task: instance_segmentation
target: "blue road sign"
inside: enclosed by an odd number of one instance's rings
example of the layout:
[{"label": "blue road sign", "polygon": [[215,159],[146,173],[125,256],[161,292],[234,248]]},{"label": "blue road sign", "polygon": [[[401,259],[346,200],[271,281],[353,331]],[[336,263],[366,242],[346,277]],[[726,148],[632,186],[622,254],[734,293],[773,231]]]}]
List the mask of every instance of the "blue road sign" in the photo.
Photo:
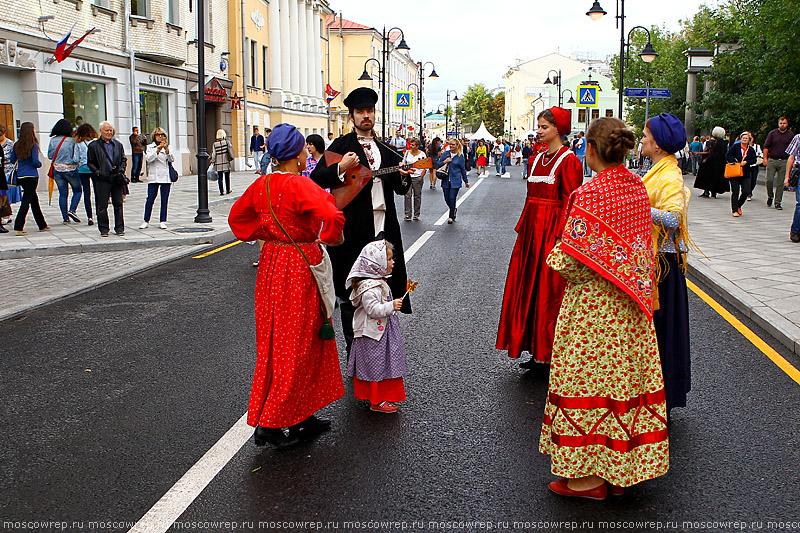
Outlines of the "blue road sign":
[{"label": "blue road sign", "polygon": [[[667,89],[655,88],[650,88],[649,93],[650,98],[671,98],[671,90]],[[645,98],[647,95],[647,88],[629,88],[625,90],[625,96],[632,97]]]},{"label": "blue road sign", "polygon": [[577,107],[599,107],[598,94],[599,86],[595,85],[578,85],[578,101],[576,104]]},{"label": "blue road sign", "polygon": [[395,109],[411,109],[412,94],[410,91],[395,91]]}]

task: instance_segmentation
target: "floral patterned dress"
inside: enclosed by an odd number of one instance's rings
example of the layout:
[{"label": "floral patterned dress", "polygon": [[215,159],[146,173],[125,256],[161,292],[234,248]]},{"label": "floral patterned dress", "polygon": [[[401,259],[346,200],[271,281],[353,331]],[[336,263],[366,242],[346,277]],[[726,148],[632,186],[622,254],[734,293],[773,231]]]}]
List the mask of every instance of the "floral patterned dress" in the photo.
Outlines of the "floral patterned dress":
[{"label": "floral patterned dress", "polygon": [[550,374],[549,392],[540,439],[539,451],[551,456],[553,474],[569,478],[596,475],[618,486],[630,486],[665,474],[669,467],[669,452],[663,382],[656,337],[652,321],[628,294],[573,257],[565,253],[558,243],[547,258],[547,264],[568,280],[556,326]]}]

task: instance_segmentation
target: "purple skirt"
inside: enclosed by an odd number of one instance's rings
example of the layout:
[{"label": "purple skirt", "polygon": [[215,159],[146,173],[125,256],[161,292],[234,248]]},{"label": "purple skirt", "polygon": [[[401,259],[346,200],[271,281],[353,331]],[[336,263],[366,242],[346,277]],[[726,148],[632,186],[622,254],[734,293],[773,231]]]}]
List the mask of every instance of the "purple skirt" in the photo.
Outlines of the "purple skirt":
[{"label": "purple skirt", "polygon": [[348,365],[348,376],[354,376],[363,381],[379,381],[401,377],[408,373],[408,366],[398,319],[396,315],[392,315],[387,318],[386,328],[380,342],[368,337],[358,337],[353,340]]}]

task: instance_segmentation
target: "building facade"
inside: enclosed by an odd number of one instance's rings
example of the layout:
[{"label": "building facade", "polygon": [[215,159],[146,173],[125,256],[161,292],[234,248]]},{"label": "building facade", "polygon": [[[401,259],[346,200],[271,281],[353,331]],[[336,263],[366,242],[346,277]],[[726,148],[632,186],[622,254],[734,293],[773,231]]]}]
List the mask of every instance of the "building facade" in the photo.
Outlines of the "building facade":
[{"label": "building facade", "polygon": [[[382,65],[382,32],[374,28],[336,16],[329,16],[327,23],[327,44],[325,56],[328,78],[326,82],[342,94],[331,102],[332,131],[336,136],[349,132],[348,111],[341,100],[354,89],[363,86],[370,87],[381,95],[380,72]],[[412,58],[408,50],[397,49],[402,34],[395,31],[388,34],[390,50],[386,67],[387,86],[386,101],[387,118],[386,123],[386,135],[391,136],[398,130],[404,135],[418,135],[421,127],[419,123],[420,112],[417,88],[419,77],[419,66]],[[395,93],[399,91],[412,91],[411,107],[407,109],[395,108]],[[383,103],[379,97],[376,107],[376,130],[380,136],[383,122]],[[359,80],[365,70],[372,80]]]},{"label": "building facade", "polygon": [[[504,77],[506,82],[504,119],[507,133],[513,138],[524,138],[527,132],[536,129],[536,116],[544,109],[558,105],[559,101],[558,87],[556,83],[545,84],[548,78],[553,82],[559,70],[561,74],[562,107],[572,111],[572,131],[585,130],[587,115],[591,119],[597,116],[606,116],[607,110],[614,110],[618,92],[613,88],[611,79],[599,72],[605,72],[602,62],[591,60],[584,62],[556,53],[552,53],[537,59],[525,62],[518,61],[516,65],[509,68]],[[580,108],[575,104],[568,103],[570,99],[578,100],[578,87],[583,81],[600,84],[599,108]],[[582,110],[589,109],[588,113]]]},{"label": "building facade", "polygon": [[244,168],[245,158],[249,153],[249,141],[255,125],[261,131],[283,122],[294,124],[303,135],[319,134],[325,137],[328,130],[328,110],[324,95],[325,85],[323,50],[327,48],[325,22],[332,13],[326,0],[231,0],[228,4],[231,27],[229,37],[230,62],[233,72],[233,89],[236,100],[235,108],[232,112],[233,125],[232,138],[236,147],[237,169]]},{"label": "building facade", "polygon": [[[86,121],[97,127],[100,121],[107,120],[116,126],[118,138],[129,152],[128,138],[134,125],[147,136],[156,127],[164,128],[176,153],[176,169],[181,173],[195,173],[197,148],[195,112],[199,86],[206,93],[206,142],[209,147],[217,128],[231,128],[230,95],[231,83],[228,66],[228,5],[224,0],[209,0],[205,27],[206,79],[199,85],[197,78],[197,52],[196,11],[189,12],[189,0],[20,0],[11,4],[0,21],[0,106],[13,125],[12,136],[22,122],[32,121],[43,144],[56,120],[67,118],[76,126]],[[56,45],[72,27],[71,43],[92,27],[102,30],[88,36],[65,61],[58,63],[51,58]]]}]

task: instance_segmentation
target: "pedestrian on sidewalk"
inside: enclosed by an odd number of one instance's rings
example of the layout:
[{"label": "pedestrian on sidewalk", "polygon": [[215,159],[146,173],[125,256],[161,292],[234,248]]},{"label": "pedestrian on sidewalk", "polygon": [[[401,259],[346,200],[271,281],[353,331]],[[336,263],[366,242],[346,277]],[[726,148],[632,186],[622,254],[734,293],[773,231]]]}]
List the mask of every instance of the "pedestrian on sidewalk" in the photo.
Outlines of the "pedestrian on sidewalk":
[{"label": "pedestrian on sidewalk", "polygon": [[506,157],[506,149],[507,147],[502,140],[503,139],[498,138],[495,142],[492,152],[494,159],[496,171],[497,178],[506,174],[506,165],[505,161]]},{"label": "pedestrian on sidewalk", "polygon": [[[791,185],[790,184],[791,173],[793,169],[800,174],[800,134],[797,134],[791,141],[786,151],[789,156],[787,160],[787,165],[784,177],[784,184],[788,189]],[[800,183],[794,183],[794,189],[796,200],[796,204],[790,231],[790,240],[796,243],[800,243]]]},{"label": "pedestrian on sidewalk", "polygon": [[89,144],[99,137],[96,131],[92,125],[88,123],[84,123],[77,127],[75,134],[75,147],[73,156],[79,166],[77,170],[81,185],[85,210],[87,218],[87,223],[89,226],[94,225],[91,200],[91,181],[92,173],[87,163],[88,159],[88,150]]},{"label": "pedestrian on sidewalk", "polygon": [[447,223],[451,224],[456,220],[457,208],[456,206],[458,193],[463,185],[469,188],[462,146],[459,140],[455,138],[451,138],[448,143],[450,149],[441,154],[437,167],[441,169],[442,165],[446,165],[447,179],[441,180],[441,186],[443,191],[445,202],[449,209],[449,217]]},{"label": "pedestrian on sidewalk", "polygon": [[25,235],[24,227],[28,209],[32,211],[34,218],[40,231],[49,231],[50,229],[46,222],[39,203],[37,188],[39,179],[38,170],[42,165],[39,155],[39,142],[35,134],[34,124],[30,122],[24,122],[20,128],[18,138],[12,149],[10,161],[12,165],[16,163],[16,170],[17,182],[22,189],[22,195],[21,204],[16,217],[14,227],[16,236]]},{"label": "pedestrian on sidewalk", "polygon": [[[70,224],[71,220],[80,224],[80,220],[75,213],[80,202],[82,191],[81,181],[77,171],[78,161],[74,158],[75,148],[72,126],[69,120],[62,118],[56,122],[50,134],[50,140],[47,154],[53,168],[52,176],[58,188],[59,196],[59,207],[61,212],[63,224]],[[72,189],[73,197],[67,208],[70,186]]]},{"label": "pedestrian on sidewalk", "polygon": [[501,309],[496,345],[498,350],[507,350],[509,358],[518,359],[523,351],[530,352],[531,358],[519,366],[529,370],[537,363],[549,364],[551,357],[554,331],[565,284],[565,280],[544,263],[564,227],[564,214],[571,194],[583,181],[582,162],[561,142],[561,135],[568,133],[570,128],[570,113],[565,108],[553,107],[540,113],[537,117],[539,140],[547,146],[546,153],[536,154],[527,179],[527,198],[515,230],[517,234],[509,265]]},{"label": "pedestrian on sidewalk", "polygon": [[265,149],[265,141],[264,136],[260,135],[258,126],[253,126],[253,134],[251,137],[249,150],[254,159],[255,173],[260,174],[261,172],[261,162]]},{"label": "pedestrian on sidewalk", "polygon": [[330,421],[316,418],[314,413],[343,396],[344,389],[335,339],[322,339],[319,333],[326,319],[318,287],[309,265],[320,264],[323,258],[321,243],[332,245],[340,240],[345,222],[344,214],[336,208],[332,196],[309,179],[300,175],[305,166],[307,156],[305,140],[295,127],[288,124],[278,124],[268,140],[268,149],[275,161],[275,172],[256,179],[231,208],[228,221],[235,236],[242,241],[265,240],[261,255],[265,267],[258,270],[255,294],[257,357],[249,401],[247,423],[255,427],[254,442],[258,447],[268,443],[281,449],[292,447],[302,440],[310,439],[330,428]]},{"label": "pedestrian on sidewalk", "polygon": [[716,126],[712,131],[712,137],[706,141],[706,147],[704,151],[700,153],[702,158],[693,187],[704,191],[699,197],[708,198],[716,198],[718,194],[722,194],[730,190],[728,181],[724,176],[728,143],[725,137],[726,133],[722,127]]},{"label": "pedestrian on sidewalk", "polygon": [[762,148],[755,140],[755,139],[751,134],[751,143],[756,155],[756,161],[751,170],[750,192],[748,197],[748,201],[751,201],[757,184],[757,180],[760,169],[763,165],[763,156],[764,156]]},{"label": "pedestrian on sidewalk", "polygon": [[702,151],[702,144],[699,136],[695,136],[693,140],[689,145],[689,149],[691,157],[692,174],[696,177],[701,157],[700,154]]},{"label": "pedestrian on sidewalk", "polygon": [[114,212],[115,234],[124,236],[123,196],[126,186],[125,170],[127,166],[127,161],[122,144],[114,138],[116,132],[114,126],[109,121],[102,121],[99,126],[100,136],[88,146],[87,164],[92,172],[95,195],[95,207],[97,214],[97,224],[101,237],[109,237],[109,227],[108,206],[110,197]]},{"label": "pedestrian on sidewalk", "polygon": [[780,179],[786,174],[788,156],[787,149],[795,134],[789,128],[789,123],[787,117],[779,117],[778,128],[769,131],[764,145],[763,158],[766,169],[767,206],[771,207],[774,201],[775,209],[782,210],[783,184]]},{"label": "pedestrian on sidewalk", "polygon": [[[488,158],[488,149],[484,140],[482,139],[478,141],[476,149],[476,157],[477,177],[485,177]],[[432,174],[436,174],[433,171]]]},{"label": "pedestrian on sidewalk", "polygon": [[384,239],[366,245],[351,269],[346,280],[346,287],[352,289],[350,300],[355,309],[353,321],[354,337],[348,362],[348,376],[352,377],[355,398],[370,401],[370,410],[386,414],[396,413],[400,408],[394,403],[406,400],[403,378],[409,371],[399,321],[397,315],[403,304],[402,299],[394,299],[387,280],[394,266],[393,246]]},{"label": "pedestrian on sidewalk", "polygon": [[3,202],[5,205],[0,213],[0,225],[11,223],[11,218],[13,214],[13,209],[11,205],[19,201],[19,187],[11,184],[11,174],[14,166],[11,162],[11,152],[15,143],[6,137],[6,126],[0,123],[0,156],[2,156],[2,166],[0,166],[0,173],[2,173],[2,178],[6,185],[5,189],[0,191],[0,195],[5,196]]},{"label": "pedestrian on sidewalk", "polygon": [[[421,210],[422,188],[424,179],[427,169],[413,169],[411,176],[411,186],[404,199],[405,221],[412,220],[412,196],[413,198],[413,220],[419,220]],[[427,157],[420,149],[420,142],[418,138],[410,138],[408,141],[409,150],[405,153],[403,160],[403,165],[411,165]]]},{"label": "pedestrian on sidewalk", "polygon": [[587,137],[587,163],[597,175],[575,191],[571,199],[561,239],[547,257],[547,264],[567,281],[556,327],[547,398],[539,445],[540,452],[551,455],[551,473],[564,478],[550,483],[549,488],[558,495],[603,500],[608,492],[620,496],[625,488],[666,474],[670,464],[664,388],[653,321],[654,258],[652,252],[651,210],[642,180],[623,167],[626,155],[635,145],[634,135],[620,119],[603,117],[590,122]]},{"label": "pedestrian on sidewalk", "polygon": [[216,139],[213,145],[214,169],[218,175],[218,184],[220,196],[231,193],[231,162],[234,158],[233,146],[227,138],[227,132],[223,129],[218,129],[216,133]]},{"label": "pedestrian on sidewalk", "polygon": [[161,200],[159,218],[161,229],[168,230],[167,219],[168,202],[172,183],[170,176],[169,166],[175,159],[164,128],[156,127],[151,134],[152,143],[147,146],[145,159],[147,164],[148,180],[148,192],[144,209],[144,220],[138,229],[146,229],[149,225],[153,207],[156,196],[160,194]]},{"label": "pedestrian on sidewalk", "polygon": [[743,175],[740,177],[733,177],[729,179],[732,193],[731,202],[731,207],[734,218],[742,215],[742,207],[749,197],[753,168],[757,169],[755,165],[757,157],[754,149],[751,145],[752,137],[750,133],[746,131],[740,135],[740,142],[733,144],[727,152],[726,157],[727,164],[736,162],[741,164]]},{"label": "pedestrian on sidewalk", "polygon": [[674,154],[686,141],[685,129],[681,121],[673,114],[661,114],[648,120],[644,128],[643,153],[653,159],[653,166],[642,179],[650,199],[652,220],[653,244],[656,255],[656,278],[658,285],[658,305],[653,317],[657,337],[666,394],[667,413],[674,407],[685,407],[687,395],[691,388],[691,374],[688,295],[685,275],[686,267],[686,254],[691,243],[688,232],[688,211],[690,192],[684,185],[682,173]]},{"label": "pedestrian on sidewalk", "polygon": [[130,180],[134,183],[139,183],[142,169],[143,156],[147,143],[147,139],[139,133],[139,128],[135,126],[132,129],[132,133],[129,138],[132,154],[132,167]]}]

